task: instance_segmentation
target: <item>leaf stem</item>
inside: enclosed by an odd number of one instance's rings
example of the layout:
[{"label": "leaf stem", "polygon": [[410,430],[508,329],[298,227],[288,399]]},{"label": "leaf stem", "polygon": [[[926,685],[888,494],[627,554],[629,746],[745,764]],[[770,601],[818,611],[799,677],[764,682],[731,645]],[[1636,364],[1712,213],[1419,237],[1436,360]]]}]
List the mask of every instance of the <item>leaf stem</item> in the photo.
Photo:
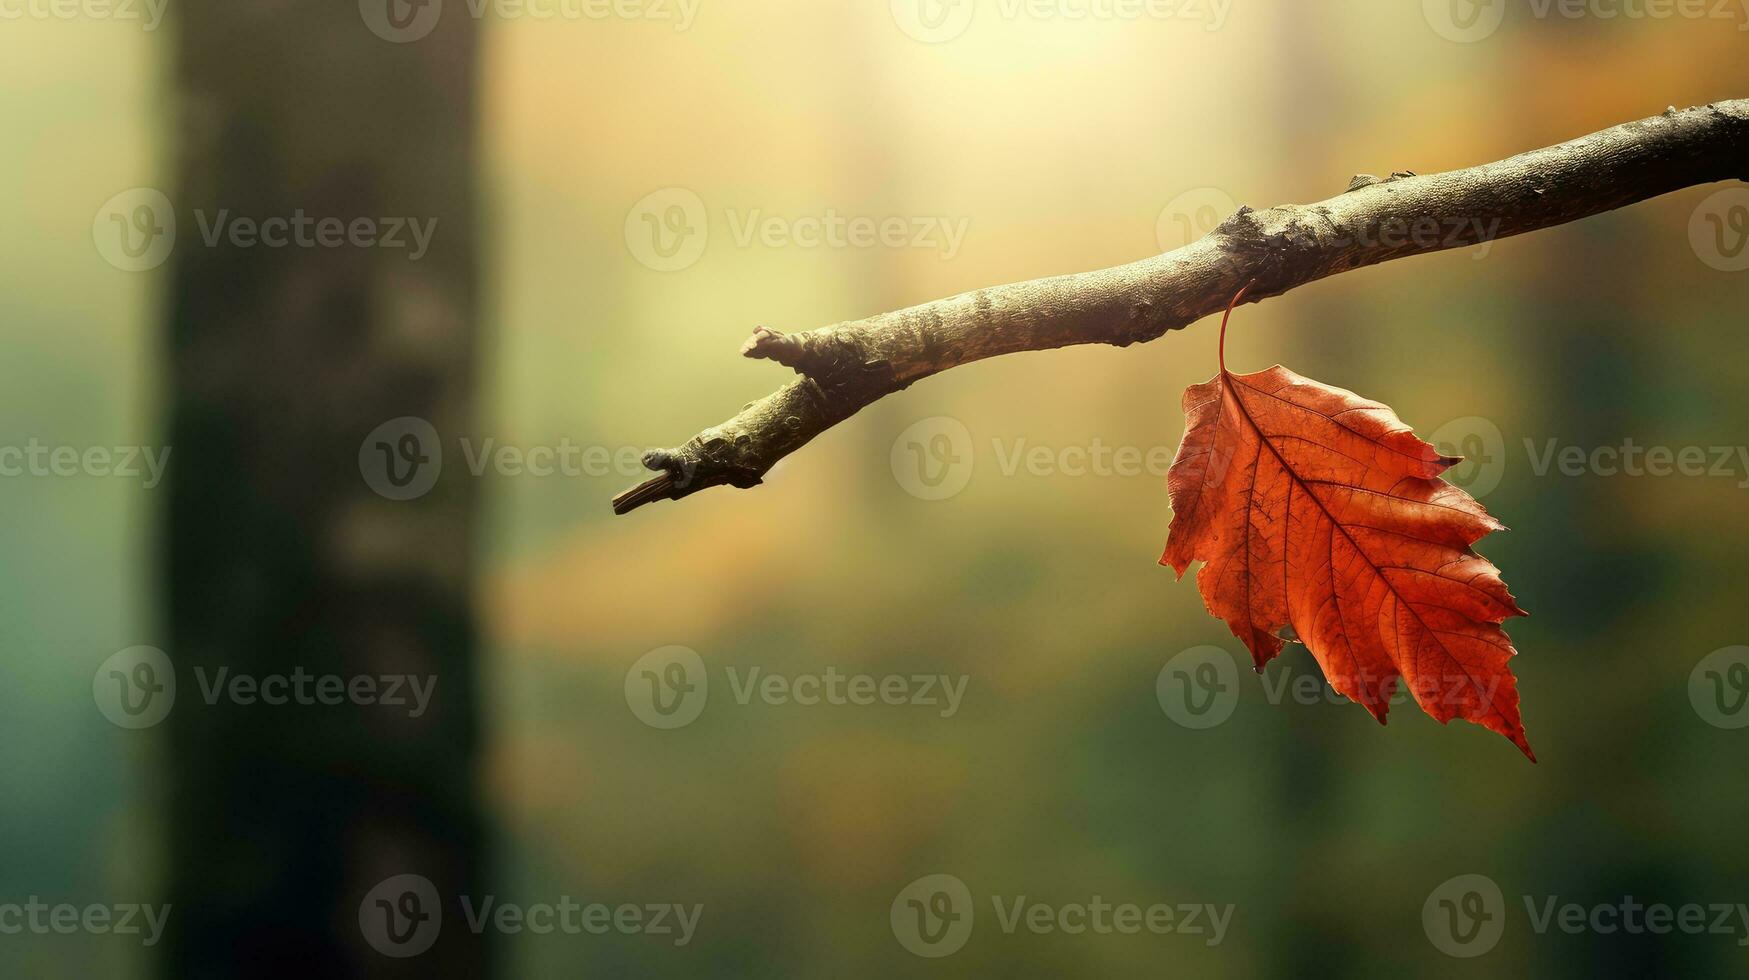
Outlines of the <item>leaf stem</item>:
[{"label": "leaf stem", "polygon": [[1233,297],[1223,315],[1219,334],[1218,357],[1220,371],[1223,376],[1227,374],[1224,357],[1225,340],[1228,321],[1233,310],[1240,302],[1254,283],[1249,281]]}]

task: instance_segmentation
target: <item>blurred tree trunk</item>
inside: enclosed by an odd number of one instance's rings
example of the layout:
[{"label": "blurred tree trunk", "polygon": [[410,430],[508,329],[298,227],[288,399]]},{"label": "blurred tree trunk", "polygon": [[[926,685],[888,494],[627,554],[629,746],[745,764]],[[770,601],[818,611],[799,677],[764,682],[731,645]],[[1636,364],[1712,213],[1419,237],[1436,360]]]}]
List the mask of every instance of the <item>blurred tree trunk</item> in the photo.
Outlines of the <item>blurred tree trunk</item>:
[{"label": "blurred tree trunk", "polygon": [[[368,27],[356,3],[188,1],[177,7],[177,229],[168,320],[172,465],[164,565],[170,650],[181,686],[170,722],[170,932],[164,974],[184,979],[215,977],[483,976],[485,944],[457,914],[456,896],[483,893],[472,576],[475,488],[454,454],[430,493],[399,502],[375,492],[361,474],[361,447],[378,425],[406,415],[422,418],[453,440],[471,420],[477,308],[474,243],[475,22],[456,4],[428,36],[397,45]],[[384,704],[208,704],[195,677],[227,667],[233,675],[434,676],[436,688],[424,715]],[[262,246],[204,239],[223,208],[231,219],[407,218],[437,222],[428,252],[415,260],[407,247]],[[446,912],[437,944],[419,957],[390,958],[365,941],[359,906],[373,886],[402,873],[431,880]]]}]

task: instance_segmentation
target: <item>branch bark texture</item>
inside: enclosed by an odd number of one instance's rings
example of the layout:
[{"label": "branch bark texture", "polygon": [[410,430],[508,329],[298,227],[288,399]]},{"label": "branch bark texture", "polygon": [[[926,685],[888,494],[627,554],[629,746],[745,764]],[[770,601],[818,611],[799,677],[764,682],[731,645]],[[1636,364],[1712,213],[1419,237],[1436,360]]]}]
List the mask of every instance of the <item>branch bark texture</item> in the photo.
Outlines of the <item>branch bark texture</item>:
[{"label": "branch bark texture", "polygon": [[1000,354],[1092,343],[1124,346],[1154,339],[1220,310],[1248,282],[1250,303],[1341,272],[1411,255],[1469,246],[1570,222],[1693,185],[1728,179],[1749,180],[1749,100],[1733,100],[1664,113],[1485,165],[1432,175],[1355,176],[1347,191],[1322,202],[1257,210],[1243,206],[1204,238],[1162,255],[1110,269],[986,288],[911,308],[789,335],[760,326],[741,348],[746,357],[771,360],[795,370],[800,377],[675,449],[648,452],[643,463],[660,474],[614,498],[613,509],[621,514],[658,499],[677,499],[712,486],[753,487],[776,462],[874,401],[948,368]]}]

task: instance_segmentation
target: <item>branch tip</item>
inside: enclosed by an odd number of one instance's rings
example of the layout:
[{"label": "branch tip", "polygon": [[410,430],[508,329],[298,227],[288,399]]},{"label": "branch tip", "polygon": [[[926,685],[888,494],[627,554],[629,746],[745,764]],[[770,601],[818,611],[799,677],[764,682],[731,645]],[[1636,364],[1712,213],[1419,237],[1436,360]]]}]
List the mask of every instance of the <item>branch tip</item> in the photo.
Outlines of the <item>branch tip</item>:
[{"label": "branch tip", "polygon": [[788,335],[764,326],[758,326],[741,348],[741,354],[747,358],[772,360],[787,367],[798,369],[804,354],[804,345],[799,335]]},{"label": "branch tip", "polygon": [[646,504],[665,499],[672,499],[675,487],[672,476],[667,473],[662,473],[642,483],[615,496],[612,500],[612,510],[617,515],[623,515]]}]

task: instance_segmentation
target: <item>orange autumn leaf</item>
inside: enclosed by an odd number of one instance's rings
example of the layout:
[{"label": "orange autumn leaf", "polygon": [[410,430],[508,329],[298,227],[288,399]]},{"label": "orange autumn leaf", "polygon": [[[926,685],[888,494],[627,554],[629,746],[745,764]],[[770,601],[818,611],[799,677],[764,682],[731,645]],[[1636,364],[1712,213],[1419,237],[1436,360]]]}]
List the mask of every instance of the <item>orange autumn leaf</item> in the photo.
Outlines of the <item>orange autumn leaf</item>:
[{"label": "orange autumn leaf", "polygon": [[1422,709],[1442,723],[1459,717],[1504,735],[1534,762],[1520,716],[1518,692],[1507,662],[1516,652],[1500,623],[1523,614],[1495,567],[1470,547],[1488,532],[1504,529],[1471,495],[1439,478],[1459,458],[1442,455],[1420,439],[1385,405],[1300,376],[1280,366],[1238,376],[1225,368],[1223,316],[1219,373],[1209,381],[1185,390],[1186,433],[1167,479],[1174,514],[1162,560],[1182,575],[1193,560],[1205,562],[1196,577],[1206,605],[1250,649],[1258,671],[1284,647],[1283,628],[1308,647],[1334,690],[1365,706],[1383,725],[1399,676]]}]

